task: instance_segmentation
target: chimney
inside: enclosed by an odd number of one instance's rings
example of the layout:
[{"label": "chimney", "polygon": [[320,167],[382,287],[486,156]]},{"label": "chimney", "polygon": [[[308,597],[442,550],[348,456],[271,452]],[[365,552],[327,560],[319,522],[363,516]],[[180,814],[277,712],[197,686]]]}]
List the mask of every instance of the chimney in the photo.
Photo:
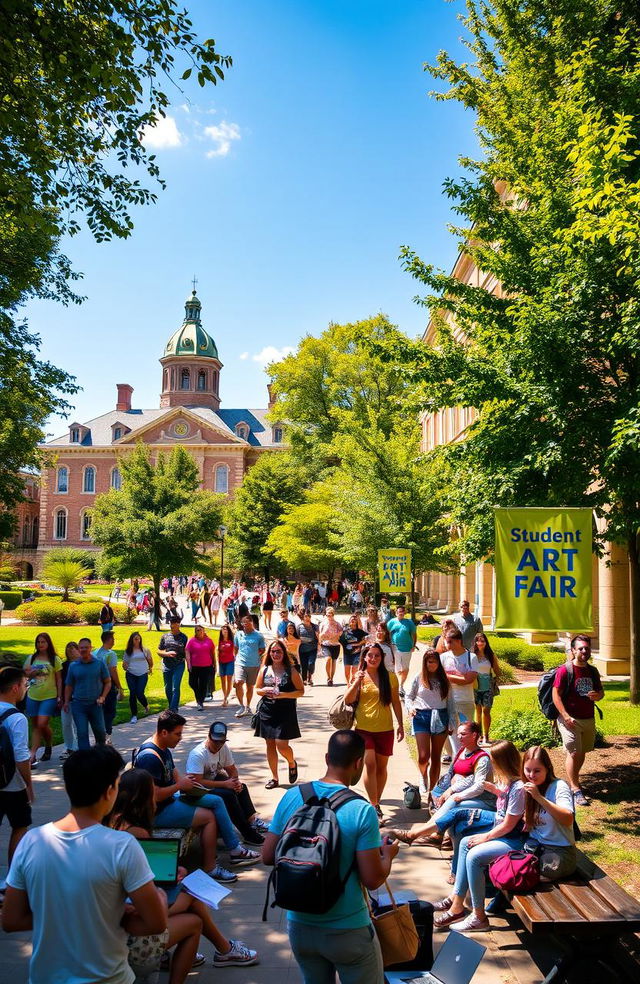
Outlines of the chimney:
[{"label": "chimney", "polygon": [[117,384],[117,396],[116,411],[131,411],[131,398],[133,391],[133,387],[128,384]]},{"label": "chimney", "polygon": [[271,410],[274,406],[276,401],[276,397],[273,391],[274,388],[272,383],[267,384],[268,396],[268,409]]}]

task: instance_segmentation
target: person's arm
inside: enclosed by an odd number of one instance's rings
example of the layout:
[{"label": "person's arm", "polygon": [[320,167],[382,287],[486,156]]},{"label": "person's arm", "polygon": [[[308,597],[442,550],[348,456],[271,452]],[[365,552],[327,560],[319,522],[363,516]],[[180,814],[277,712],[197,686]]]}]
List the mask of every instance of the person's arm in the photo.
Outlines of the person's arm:
[{"label": "person's arm", "polygon": [[115,685],[116,689],[119,693],[122,693],[122,686],[119,679],[117,664],[116,666],[110,667],[109,670],[110,677],[113,685]]},{"label": "person's arm", "polygon": [[524,811],[518,814],[507,814],[501,822],[490,830],[482,834],[472,836],[467,842],[470,847],[496,839],[508,836],[514,829],[522,818]]},{"label": "person's arm", "polygon": [[153,660],[152,655],[150,650],[146,648],[143,648],[143,652],[147,661],[150,674],[153,670]]},{"label": "person's arm", "polygon": [[111,688],[111,676],[105,665],[104,669],[106,676],[102,676],[103,682],[103,688],[101,693],[96,702],[100,705],[104,704],[105,699]]},{"label": "person's arm", "polygon": [[294,691],[286,692],[280,691],[276,699],[295,699],[304,696],[304,685],[301,677],[297,670],[292,669],[291,678],[293,684],[296,689]]},{"label": "person's arm", "polygon": [[388,878],[390,873],[392,862],[399,850],[399,842],[395,840],[392,844],[384,843],[381,848],[376,848],[364,851],[355,851],[356,866],[361,883],[369,890],[374,890],[380,887]]},{"label": "person's arm", "polygon": [[29,902],[27,892],[9,885],[6,889],[1,914],[2,927],[5,932],[27,932],[33,930],[33,914]]},{"label": "person's arm", "polygon": [[566,671],[564,667],[560,667],[556,674],[554,685],[552,691],[552,698],[554,705],[558,711],[559,716],[562,720],[566,727],[571,729],[575,727],[575,719],[569,715],[564,705],[560,692],[560,686],[565,687]]},{"label": "person's arm", "polygon": [[30,757],[25,760],[15,763],[17,770],[23,779],[24,780],[28,797],[30,803],[34,803],[35,796],[33,788]]},{"label": "person's arm", "polygon": [[129,894],[136,911],[128,911],[123,917],[121,924],[124,930],[132,936],[143,936],[160,934],[167,928],[168,920],[168,910],[166,894],[157,888],[152,880]]},{"label": "person's arm", "polygon": [[350,684],[345,691],[344,696],[345,703],[352,703],[358,696],[366,671],[363,669],[357,671],[353,676]]},{"label": "person's arm", "polygon": [[185,648],[185,661],[188,673],[191,673],[191,657],[189,643],[191,641],[190,639]]},{"label": "person's arm", "polygon": [[473,799],[485,792],[485,784],[489,775],[490,763],[489,755],[483,755],[476,763],[473,775],[473,783],[461,792],[452,794],[452,800],[459,803],[465,800]]},{"label": "person's arm", "polygon": [[413,718],[416,714],[416,709],[414,705],[416,700],[419,687],[419,678],[417,675],[412,681],[409,691],[405,694],[405,707],[408,714]]},{"label": "person's arm", "polygon": [[397,722],[397,730],[396,735],[398,743],[404,739],[404,725],[402,713],[402,709],[398,691],[399,690],[392,686],[392,706]]},{"label": "person's arm", "polygon": [[274,690],[273,686],[265,687],[264,684],[264,676],[266,667],[261,667],[258,674],[255,687],[255,692],[262,696],[272,697]]},{"label": "person's arm", "polygon": [[559,790],[556,794],[559,800],[565,799],[565,806],[560,802],[555,802],[547,798],[540,792],[539,788],[532,783],[526,781],[524,788],[526,794],[538,802],[541,808],[545,810],[558,823],[562,826],[568,827],[572,826],[574,819],[574,812],[572,806],[572,797],[570,791],[567,790],[567,795],[563,796]]},{"label": "person's arm", "polygon": [[58,702],[62,704],[63,698],[62,673],[59,670],[54,673],[56,687],[57,697]]}]

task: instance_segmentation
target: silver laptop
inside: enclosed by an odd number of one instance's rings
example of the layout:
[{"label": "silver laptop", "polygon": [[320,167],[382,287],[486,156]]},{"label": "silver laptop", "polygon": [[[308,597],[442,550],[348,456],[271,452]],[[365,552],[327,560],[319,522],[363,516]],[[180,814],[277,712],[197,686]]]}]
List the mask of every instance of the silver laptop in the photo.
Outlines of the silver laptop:
[{"label": "silver laptop", "polygon": [[426,972],[414,971],[387,972],[386,976],[387,984],[470,984],[480,962],[487,948],[459,932],[451,931],[436,957],[431,971]]}]

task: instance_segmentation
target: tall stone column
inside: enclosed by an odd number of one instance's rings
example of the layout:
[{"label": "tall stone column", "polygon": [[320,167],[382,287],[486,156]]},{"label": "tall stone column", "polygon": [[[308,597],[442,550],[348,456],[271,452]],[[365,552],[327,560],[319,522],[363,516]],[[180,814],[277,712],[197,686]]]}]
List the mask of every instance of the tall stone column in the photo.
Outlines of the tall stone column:
[{"label": "tall stone column", "polygon": [[[598,563],[599,614],[599,646],[600,668],[609,673],[628,674],[630,666],[630,601],[628,556],[624,547],[616,544],[610,544],[608,552]],[[611,661],[621,661],[616,664]]]},{"label": "tall stone column", "polygon": [[479,599],[479,609],[477,613],[480,617],[485,627],[491,625],[493,616],[493,592],[494,588],[493,579],[493,567],[489,564],[484,563],[477,566],[477,579]]},{"label": "tall stone column", "polygon": [[461,568],[460,585],[460,600],[468,600],[470,604],[472,613],[475,609],[475,596],[476,568],[476,564],[466,564]]}]

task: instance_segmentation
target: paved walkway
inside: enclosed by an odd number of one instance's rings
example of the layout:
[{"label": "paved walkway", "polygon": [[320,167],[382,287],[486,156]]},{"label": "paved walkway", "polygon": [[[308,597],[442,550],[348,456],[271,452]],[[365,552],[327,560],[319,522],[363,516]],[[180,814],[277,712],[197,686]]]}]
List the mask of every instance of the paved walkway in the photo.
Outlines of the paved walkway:
[{"label": "paved walkway", "polygon": [[[260,953],[260,964],[250,968],[227,968],[224,975],[247,984],[299,984],[301,978],[289,948],[282,911],[271,908],[266,925],[261,920],[267,878],[265,868],[258,866],[243,871],[215,918],[227,936],[243,939]],[[268,776],[263,743],[253,737],[248,718],[235,719],[236,704],[223,710],[219,706],[220,697],[217,693],[213,704],[206,705],[206,714],[199,714],[192,705],[181,709],[187,718],[184,740],[176,751],[177,766],[183,768],[189,747],[203,738],[211,719],[224,719],[229,725],[229,738],[242,778],[248,783],[260,815],[270,818],[283,791],[263,789]],[[474,978],[474,984],[539,984],[543,976],[522,944],[522,932],[511,929],[505,919],[494,918],[495,931],[476,937],[489,948]],[[303,738],[295,743],[301,782],[324,774],[324,756],[330,731],[326,712],[339,690],[321,685],[324,675],[320,660],[315,678],[319,684],[297,703]],[[397,891],[413,891],[423,898],[434,900],[446,893],[447,863],[436,848],[401,848],[392,870],[392,887]],[[403,809],[402,790],[405,779],[417,781],[417,772],[405,742],[396,746],[383,806],[395,825],[407,825],[423,819],[426,814]],[[34,806],[34,822],[38,825],[62,815],[67,807],[56,748],[51,764],[40,766],[34,776],[37,800]],[[4,935],[0,930],[0,976],[3,981],[26,982],[30,949],[29,934]],[[124,724],[114,729],[114,742],[127,759],[132,749],[153,732],[153,721],[148,719],[134,725]],[[191,974],[188,980],[205,984],[219,978],[220,970],[211,968],[212,947],[203,939],[201,948],[207,957],[207,965]],[[0,873],[6,873],[7,823],[0,826]],[[549,952],[540,961],[549,968]],[[445,937],[435,934],[436,948]],[[283,764],[280,778],[287,778]],[[340,662],[337,679],[342,679]],[[419,655],[413,655],[417,669]],[[74,919],[70,913],[70,930]]]}]

